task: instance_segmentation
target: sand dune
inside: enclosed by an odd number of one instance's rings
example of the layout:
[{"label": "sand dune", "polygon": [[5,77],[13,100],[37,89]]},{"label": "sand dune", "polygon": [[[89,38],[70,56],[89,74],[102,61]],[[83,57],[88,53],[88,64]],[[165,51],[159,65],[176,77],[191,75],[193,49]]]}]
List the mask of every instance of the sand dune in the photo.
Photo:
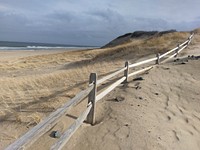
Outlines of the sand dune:
[{"label": "sand dune", "polygon": [[[94,127],[85,123],[81,127],[73,136],[65,147],[65,149],[117,149],[183,149],[192,149],[196,150],[200,149],[200,101],[199,97],[200,77],[200,69],[199,71],[200,59],[190,58],[187,63],[185,58],[189,55],[200,56],[199,34],[197,34],[190,46],[179,55],[180,60],[175,62],[171,61],[160,65],[149,71],[149,73],[141,75],[145,80],[135,81],[131,77],[128,83],[117,88],[97,104],[97,123]],[[85,88],[88,82],[88,77],[90,72],[97,72],[100,77],[125,65],[124,61],[128,59],[132,63],[155,55],[156,52],[161,52],[165,51],[169,48],[176,46],[176,42],[185,39],[189,33],[183,33],[179,36],[177,32],[175,35],[171,35],[164,37],[158,39],[154,38],[149,41],[139,41],[119,46],[115,48],[79,51],[73,52],[62,52],[51,54],[47,53],[35,54],[29,54],[21,56],[14,55],[4,57],[0,62],[0,72],[1,76],[0,83],[0,99],[2,103],[0,109],[0,149],[4,148],[39,122],[49,114],[71,98],[79,91]],[[43,136],[28,149],[49,149],[52,144],[58,140],[49,136],[53,130],[58,130],[63,132],[85,107],[87,101],[85,101],[72,110],[65,116],[62,117],[57,125]],[[165,39],[173,41],[163,44]],[[119,96],[122,101],[115,101]],[[175,37],[180,39],[174,42]],[[146,44],[145,47],[140,45]]]},{"label": "sand dune", "polygon": [[[144,74],[141,76],[145,79],[141,81],[134,81],[130,79],[128,84],[122,86],[116,89],[106,97],[103,101],[98,104],[99,111],[103,111],[104,113],[98,116],[97,119],[98,124],[92,127],[83,127],[79,134],[74,136],[65,148],[76,149],[146,149],[179,149],[184,150],[193,149],[197,150],[200,149],[200,108],[199,110],[200,99],[199,95],[200,91],[199,87],[200,83],[200,72],[199,68],[200,64],[200,58],[197,60],[189,60],[184,65],[181,60],[176,62],[171,62],[159,66],[152,70],[148,74]],[[116,101],[116,97],[123,97],[124,100],[120,102]],[[188,54],[192,54],[191,53],[188,49]],[[198,48],[196,52],[200,53]]]}]

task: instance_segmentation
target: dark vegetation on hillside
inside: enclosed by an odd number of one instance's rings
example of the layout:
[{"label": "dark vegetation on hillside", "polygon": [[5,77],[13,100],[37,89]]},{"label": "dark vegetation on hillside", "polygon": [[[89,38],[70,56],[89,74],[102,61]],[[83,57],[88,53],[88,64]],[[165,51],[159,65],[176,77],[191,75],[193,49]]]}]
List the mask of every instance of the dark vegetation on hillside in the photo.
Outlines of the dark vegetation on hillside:
[{"label": "dark vegetation on hillside", "polygon": [[151,38],[157,36],[161,36],[165,34],[176,32],[178,31],[175,30],[169,30],[165,31],[160,31],[162,32],[156,31],[136,31],[132,33],[127,33],[123,35],[118,37],[110,42],[101,48],[105,48],[112,47],[122,44],[124,44],[131,41],[131,40],[140,38],[145,39]]}]

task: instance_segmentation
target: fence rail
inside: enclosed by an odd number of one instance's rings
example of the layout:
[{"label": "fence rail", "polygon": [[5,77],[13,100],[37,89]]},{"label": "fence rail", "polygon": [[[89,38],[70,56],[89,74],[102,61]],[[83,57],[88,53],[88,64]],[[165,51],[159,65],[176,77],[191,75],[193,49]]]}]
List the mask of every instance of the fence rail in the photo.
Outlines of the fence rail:
[{"label": "fence rail", "polygon": [[63,147],[68,141],[73,134],[80,126],[86,118],[88,114],[92,107],[92,103],[89,103],[89,104],[86,109],[80,116],[69,128],[60,138],[51,148],[51,150],[61,150]]},{"label": "fence rail", "polygon": [[129,74],[128,77],[129,77],[139,74],[143,72],[145,72],[153,68],[153,66],[149,66],[151,67],[147,67],[143,69],[139,70]]},{"label": "fence rail", "polygon": [[184,46],[175,53],[164,60],[161,62],[163,63],[174,57],[178,55],[178,53],[179,53],[188,46],[186,45]]},{"label": "fence rail", "polygon": [[90,87],[83,91],[82,91],[79,93],[73,98],[69,101],[63,106],[59,108],[48,117],[30,130],[25,134],[13,143],[6,148],[6,150],[16,150],[23,149],[27,148],[32,144],[40,137],[54,126],[58,121],[61,116],[62,116],[74,106],[83,100],[90,92],[93,89],[94,85],[91,85]]},{"label": "fence rail", "polygon": [[109,93],[120,84],[127,78],[125,77],[123,77],[121,78],[108,87],[108,88],[98,95],[97,94],[96,101],[97,102],[104,97]]},{"label": "fence rail", "polygon": [[108,75],[101,79],[97,81],[97,85],[99,85],[106,81],[107,80],[112,78],[113,77],[114,77],[119,74],[125,71],[127,69],[125,67],[121,69],[109,75]]},{"label": "fence rail", "polygon": [[[162,55],[158,54],[157,55],[156,57],[132,64],[125,62],[125,67],[122,68],[98,80],[97,79],[97,74],[95,73],[91,73],[89,83],[89,87],[79,93],[65,104],[54,112],[50,114],[50,116],[45,119],[22,136],[13,143],[6,148],[5,150],[13,150],[26,149],[32,144],[40,137],[54,126],[59,120],[59,118],[69,111],[72,107],[76,105],[82,101],[87,97],[88,97],[88,104],[86,109],[75,121],[64,133],[60,138],[51,148],[51,150],[59,150],[63,148],[63,147],[68,141],[73,134],[81,125],[86,118],[87,118],[87,122],[93,125],[95,124],[95,111],[96,103],[104,97],[120,84],[123,83],[127,82],[129,77],[148,71],[154,67],[154,65],[152,65],[143,69],[133,72],[129,74],[129,69],[138,66],[149,63],[155,61],[157,66],[160,62],[163,63],[174,57],[175,57],[184,49],[189,45],[194,35],[195,34],[191,34],[187,40],[171,50],[170,50],[163,54]],[[104,82],[118,75],[124,72],[124,75],[104,90],[101,93],[97,94],[97,87],[101,85]],[[172,53],[174,53],[172,55],[165,59],[161,61],[162,58]]]}]

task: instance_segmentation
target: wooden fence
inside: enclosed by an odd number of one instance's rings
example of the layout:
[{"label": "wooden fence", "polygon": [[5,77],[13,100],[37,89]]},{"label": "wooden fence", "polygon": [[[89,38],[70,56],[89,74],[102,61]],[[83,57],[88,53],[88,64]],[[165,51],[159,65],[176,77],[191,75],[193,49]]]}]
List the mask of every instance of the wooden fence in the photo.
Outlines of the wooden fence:
[{"label": "wooden fence", "polygon": [[[194,35],[193,33],[186,41],[169,51],[161,55],[157,53],[156,57],[132,64],[129,64],[129,61],[125,62],[125,67],[121,68],[121,69],[98,80],[96,72],[90,74],[89,84],[88,88],[84,90],[79,93],[65,104],[54,112],[50,114],[47,118],[42,121],[6,148],[5,150],[17,150],[26,149],[44,134],[48,131],[59,121],[60,117],[67,113],[71,108],[75,106],[87,97],[88,97],[88,104],[85,110],[75,121],[62,135],[58,140],[51,148],[51,150],[61,150],[73,134],[80,126],[84,122],[85,118],[89,124],[95,125],[95,115],[96,103],[104,97],[120,84],[127,82],[129,77],[145,72],[151,69],[156,65],[163,63],[176,56],[184,49],[189,45]],[[98,94],[97,87],[106,81],[122,73],[124,74],[120,78],[109,86],[104,90]],[[155,62],[155,64],[140,70],[130,73],[130,69],[144,64],[150,63],[151,62]],[[168,54],[173,54],[166,58],[165,58]]]}]

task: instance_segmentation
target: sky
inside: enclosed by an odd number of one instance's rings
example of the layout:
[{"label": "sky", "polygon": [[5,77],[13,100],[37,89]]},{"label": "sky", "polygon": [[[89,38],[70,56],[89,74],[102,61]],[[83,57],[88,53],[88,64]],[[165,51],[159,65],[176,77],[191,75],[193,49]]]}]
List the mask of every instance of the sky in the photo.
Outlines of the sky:
[{"label": "sky", "polygon": [[153,31],[158,30],[158,31],[174,29],[181,31],[188,31],[200,27],[200,0],[0,0],[0,41],[16,41],[35,42],[50,43],[67,44],[84,45],[101,46],[107,43],[113,39],[123,34],[133,32],[137,30]]}]

